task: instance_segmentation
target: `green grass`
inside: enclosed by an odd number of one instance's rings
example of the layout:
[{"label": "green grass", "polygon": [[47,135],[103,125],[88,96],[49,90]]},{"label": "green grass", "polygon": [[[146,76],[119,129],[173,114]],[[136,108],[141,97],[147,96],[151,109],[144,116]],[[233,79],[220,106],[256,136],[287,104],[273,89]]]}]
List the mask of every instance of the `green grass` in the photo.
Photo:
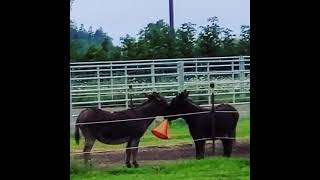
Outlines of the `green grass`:
[{"label": "green grass", "polygon": [[[188,128],[185,123],[181,120],[176,120],[178,121],[173,121],[171,125],[170,126],[170,139],[168,140],[161,140],[157,138],[152,134],[150,129],[148,130],[141,140],[140,145],[141,146],[168,146],[178,144],[188,144],[192,143],[192,137],[190,136]],[[246,138],[250,136],[250,120],[248,119],[241,119],[238,123],[236,136],[241,138],[242,137]],[[116,150],[120,149],[125,148],[126,144],[118,145],[109,145],[103,144],[99,142],[96,142],[94,146],[92,151],[97,151]],[[70,137],[70,148],[71,152],[82,152],[82,148],[84,147],[84,139],[85,138],[81,137],[79,147],[75,142],[74,137]]]},{"label": "green grass", "polygon": [[102,180],[106,179],[111,180],[125,180],[134,179],[147,180],[151,179],[162,180],[183,179],[188,180],[194,179],[201,180],[223,180],[227,179],[238,180],[250,180],[250,160],[241,158],[227,158],[217,157],[215,158],[209,158],[202,160],[181,160],[161,165],[148,165],[136,169],[134,168],[130,169],[122,167],[104,168],[90,167],[86,167],[80,163],[76,161],[71,161],[70,168],[70,176],[71,180]]}]

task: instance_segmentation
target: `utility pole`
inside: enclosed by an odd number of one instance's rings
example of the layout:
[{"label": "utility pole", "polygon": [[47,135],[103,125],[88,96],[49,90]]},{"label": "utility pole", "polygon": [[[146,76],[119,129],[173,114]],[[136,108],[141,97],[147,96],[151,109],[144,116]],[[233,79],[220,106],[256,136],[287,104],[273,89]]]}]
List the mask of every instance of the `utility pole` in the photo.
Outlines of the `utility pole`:
[{"label": "utility pole", "polygon": [[174,32],[174,17],[173,4],[173,0],[169,0],[169,12],[170,24],[170,28],[171,32]]},{"label": "utility pole", "polygon": [[169,50],[168,48],[169,54],[169,58],[173,58],[174,56],[174,43],[175,39],[174,22],[174,15],[173,4],[173,0],[169,0],[169,15],[170,23],[169,36],[171,40],[169,44]]}]

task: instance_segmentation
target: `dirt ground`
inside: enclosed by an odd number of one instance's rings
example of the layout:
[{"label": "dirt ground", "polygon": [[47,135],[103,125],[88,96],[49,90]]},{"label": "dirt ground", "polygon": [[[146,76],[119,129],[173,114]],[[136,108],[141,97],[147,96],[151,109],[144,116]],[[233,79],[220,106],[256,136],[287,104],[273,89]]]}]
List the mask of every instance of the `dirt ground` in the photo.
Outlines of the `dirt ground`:
[{"label": "dirt ground", "polygon": [[[168,147],[156,147],[140,148],[138,154],[138,163],[142,166],[148,164],[161,164],[169,162],[173,160],[186,159],[195,159],[195,149],[192,144],[188,144],[184,145],[180,145]],[[101,167],[105,167],[117,165],[124,165],[125,154],[123,149],[123,151],[115,151],[113,152],[92,154],[92,163]],[[250,142],[246,141],[236,142],[233,149],[232,156],[235,157],[239,157],[250,158]],[[222,156],[223,150],[221,142],[217,140],[216,145],[216,150],[214,155],[213,155],[212,150],[212,144],[206,144],[206,152],[205,156],[215,156]],[[72,158],[77,159],[82,159],[82,155],[73,155]]]}]

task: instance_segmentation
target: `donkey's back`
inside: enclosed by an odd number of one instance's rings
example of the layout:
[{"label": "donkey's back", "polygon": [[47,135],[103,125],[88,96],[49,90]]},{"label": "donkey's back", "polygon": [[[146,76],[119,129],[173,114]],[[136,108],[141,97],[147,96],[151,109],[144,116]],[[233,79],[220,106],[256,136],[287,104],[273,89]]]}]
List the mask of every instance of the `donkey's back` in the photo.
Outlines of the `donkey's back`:
[{"label": "donkey's back", "polygon": [[215,111],[216,111],[215,115],[216,127],[216,133],[221,136],[232,133],[236,130],[237,123],[239,119],[239,114],[236,108],[235,109],[232,105],[226,104],[220,104],[215,107]]},{"label": "donkey's back", "polygon": [[112,113],[107,111],[102,110],[97,108],[87,108],[83,110],[79,113],[76,123],[85,123],[94,122],[105,121],[112,120]]}]

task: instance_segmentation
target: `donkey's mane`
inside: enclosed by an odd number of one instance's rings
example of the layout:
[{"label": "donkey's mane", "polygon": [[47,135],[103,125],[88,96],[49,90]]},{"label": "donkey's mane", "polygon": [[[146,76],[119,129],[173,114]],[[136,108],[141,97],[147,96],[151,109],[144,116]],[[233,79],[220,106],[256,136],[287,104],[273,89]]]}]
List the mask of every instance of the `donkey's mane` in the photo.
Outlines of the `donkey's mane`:
[{"label": "donkey's mane", "polygon": [[110,114],[114,115],[119,114],[130,115],[130,112],[131,114],[133,110],[134,111],[138,109],[138,108],[143,106],[147,104],[152,100],[149,99],[140,104],[130,109],[127,109],[119,111],[115,111]]},{"label": "donkey's mane", "polygon": [[[129,117],[129,116],[134,114],[134,110],[135,111],[139,108],[146,105],[146,104],[150,103],[155,99],[149,99],[149,98],[142,103],[132,108],[119,111],[115,111],[111,113],[110,114],[114,117],[112,118],[116,118],[122,114],[123,115]],[[166,100],[162,97],[160,97],[161,101],[165,101],[166,103]],[[153,96],[152,98],[154,98]]]},{"label": "donkey's mane", "polygon": [[[138,108],[140,108],[148,104],[148,103],[152,103],[153,101],[157,101],[159,100],[155,98],[157,97],[153,95],[150,96],[152,97],[150,97],[146,100],[140,104],[135,106],[136,107],[129,108],[131,109],[126,109],[118,111],[114,111],[112,112],[104,110],[97,108],[92,108],[94,111],[98,113],[99,112],[103,114],[104,120],[118,120],[126,118],[135,117],[140,110],[142,110]],[[167,102],[166,99],[160,96],[159,97],[161,102],[162,101]],[[141,111],[140,113],[142,113]]]}]

